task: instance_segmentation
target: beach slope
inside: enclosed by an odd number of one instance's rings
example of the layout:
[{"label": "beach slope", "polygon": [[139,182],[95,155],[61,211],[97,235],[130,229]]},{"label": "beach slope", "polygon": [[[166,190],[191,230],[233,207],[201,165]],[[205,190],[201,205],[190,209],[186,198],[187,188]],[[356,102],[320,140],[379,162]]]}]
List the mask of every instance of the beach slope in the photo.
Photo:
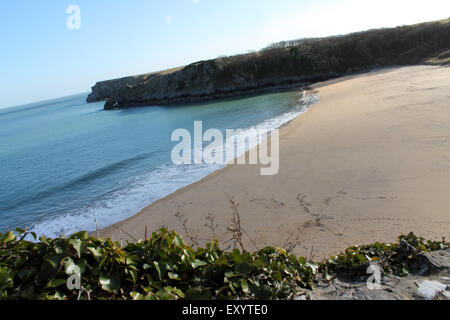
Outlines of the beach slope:
[{"label": "beach slope", "polygon": [[[228,247],[231,235],[227,228],[231,223],[232,213],[227,193],[238,203],[242,226],[248,235],[244,236],[248,251],[268,245],[285,246],[296,243],[295,254],[307,256],[313,255],[316,259],[339,253],[350,245],[369,243],[382,240],[390,243],[401,233],[413,232],[426,238],[439,239],[450,236],[450,67],[414,66],[379,70],[318,84],[313,87],[321,101],[282,129],[280,135],[280,172],[274,176],[261,176],[258,166],[231,165],[147,207],[133,217],[100,231],[102,237],[127,240],[144,238],[146,225],[149,232],[163,226],[180,231],[189,242],[189,237],[176,213],[183,213],[189,235],[203,242],[214,237],[219,239],[223,248]],[[209,212],[215,216],[215,235],[205,224]]]}]

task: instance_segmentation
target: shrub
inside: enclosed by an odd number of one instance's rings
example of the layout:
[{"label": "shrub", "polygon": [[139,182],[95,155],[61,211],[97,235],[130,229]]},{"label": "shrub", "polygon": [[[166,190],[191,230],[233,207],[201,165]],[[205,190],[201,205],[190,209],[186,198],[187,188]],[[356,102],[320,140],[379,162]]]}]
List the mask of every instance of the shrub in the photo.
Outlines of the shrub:
[{"label": "shrub", "polygon": [[435,251],[444,249],[448,247],[448,243],[444,239],[440,242],[436,241],[427,241],[421,237],[417,237],[413,232],[406,236],[403,235],[398,238],[398,243],[389,244],[377,243],[370,245],[349,247],[342,255],[332,257],[323,262],[320,267],[323,274],[334,274],[340,272],[344,272],[350,276],[358,276],[365,274],[367,266],[371,263],[376,263],[382,267],[385,272],[400,276],[406,276],[409,272],[409,268],[419,253]]},{"label": "shrub", "polygon": [[[0,297],[4,299],[74,299],[79,298],[80,291],[68,289],[66,282],[76,269],[80,270],[83,296],[93,299],[266,299],[288,298],[298,284],[310,289],[316,273],[317,265],[287,254],[281,248],[266,248],[252,254],[235,250],[231,252],[220,251],[216,241],[203,248],[194,249],[186,244],[178,234],[162,229],[147,240],[121,247],[119,243],[108,240],[92,238],[85,232],[75,234],[69,238],[50,239],[43,237],[36,243],[19,239],[11,232],[0,236]],[[22,230],[18,230],[18,234],[25,234]]]},{"label": "shrub", "polygon": [[[331,258],[319,264],[288,254],[284,249],[268,247],[253,253],[243,252],[236,249],[230,252],[222,251],[216,242],[207,244],[205,248],[187,246],[179,234],[162,229],[152,234],[150,239],[136,243],[128,243],[124,248],[117,242],[89,237],[87,232],[80,232],[68,238],[52,239],[41,237],[38,242],[25,241],[27,235],[36,238],[36,234],[17,229],[15,233],[0,234],[0,299],[66,300],[75,299],[165,300],[170,299],[290,299],[300,288],[311,289],[320,271],[328,276],[340,270],[356,270],[369,261],[381,261],[386,269],[404,276],[410,261],[420,252],[447,248],[447,242],[426,242],[412,234],[400,237],[397,244],[386,245],[377,243],[371,246],[349,248],[343,255]],[[69,289],[68,278],[80,274],[81,285],[79,289]]]}]

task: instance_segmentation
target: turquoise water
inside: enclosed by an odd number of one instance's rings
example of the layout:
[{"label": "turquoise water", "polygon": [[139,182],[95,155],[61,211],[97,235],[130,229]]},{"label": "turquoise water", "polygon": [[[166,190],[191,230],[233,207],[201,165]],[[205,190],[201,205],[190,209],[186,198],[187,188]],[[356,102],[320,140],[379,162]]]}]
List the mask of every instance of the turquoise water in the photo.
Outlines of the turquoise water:
[{"label": "turquoise water", "polygon": [[147,205],[195,181],[220,168],[220,165],[188,165],[178,166],[171,163],[170,154],[176,143],[171,141],[172,130],[184,128],[193,132],[194,120],[203,120],[203,130],[210,128],[227,129],[244,129],[244,133],[259,127],[271,129],[278,127],[304,111],[304,106],[297,103],[301,93],[297,91],[195,105],[181,106],[135,108],[113,111],[104,111],[101,103],[86,104],[84,94],[18,107],[0,110],[0,229],[29,226],[35,232],[49,236],[67,235],[80,230],[95,230],[94,212],[100,227],[105,227],[132,215]]}]

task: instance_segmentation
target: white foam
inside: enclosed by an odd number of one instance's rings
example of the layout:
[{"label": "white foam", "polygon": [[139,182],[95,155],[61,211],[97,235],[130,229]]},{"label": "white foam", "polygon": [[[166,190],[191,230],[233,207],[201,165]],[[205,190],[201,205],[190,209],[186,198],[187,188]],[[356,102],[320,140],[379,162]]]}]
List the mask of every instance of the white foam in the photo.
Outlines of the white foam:
[{"label": "white foam", "polygon": [[56,237],[62,234],[68,235],[81,230],[85,230],[92,231],[96,230],[95,217],[100,228],[106,227],[131,216],[155,201],[162,198],[191,183],[201,179],[219,168],[218,166],[204,165],[187,166],[169,165],[165,165],[150,173],[135,178],[130,187],[110,194],[104,199],[98,200],[90,206],[68,212],[64,215],[40,222],[35,225],[30,229],[40,235],[45,235],[48,237]]},{"label": "white foam", "polygon": [[[225,166],[217,164],[211,165],[206,164],[196,165],[170,165],[164,165],[149,173],[135,178],[128,188],[110,194],[104,199],[99,200],[89,206],[68,212],[63,215],[36,223],[31,229],[39,235],[44,235],[48,237],[57,237],[63,234],[68,235],[83,230],[92,231],[96,230],[95,215],[99,228],[104,228],[135,214],[148,205],[190,184]],[[303,92],[292,110],[282,115],[264,121],[247,129],[241,130],[236,132],[238,142],[247,137],[255,137],[261,134],[261,130],[270,132],[295,118],[306,111],[307,107],[317,102],[318,96],[311,94],[307,94]],[[256,146],[255,139],[251,139],[249,144],[244,152]]]}]

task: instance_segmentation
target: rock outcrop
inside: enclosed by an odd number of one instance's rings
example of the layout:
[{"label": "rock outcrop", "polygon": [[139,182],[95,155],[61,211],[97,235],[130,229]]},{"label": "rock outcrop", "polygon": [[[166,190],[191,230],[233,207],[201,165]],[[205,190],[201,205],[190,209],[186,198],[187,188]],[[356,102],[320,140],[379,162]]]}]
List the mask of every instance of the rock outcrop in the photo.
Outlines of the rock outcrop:
[{"label": "rock outcrop", "polygon": [[405,277],[398,277],[391,274],[382,274],[379,288],[370,288],[367,284],[367,277],[362,278],[357,281],[351,280],[344,274],[339,275],[330,281],[323,279],[318,282],[314,290],[299,292],[297,299],[302,300],[308,299],[315,300],[450,300],[450,249],[433,252],[419,255],[416,259],[415,263],[409,275]]},{"label": "rock outcrop", "polygon": [[92,92],[86,100],[92,102],[105,100],[105,109],[195,102],[292,88],[354,72],[362,71],[381,66],[404,65],[422,63],[442,63],[448,60],[448,50],[450,46],[450,20],[435,22],[389,29],[374,30],[335,37],[299,40],[273,45],[259,52],[199,62],[175,69],[112,80],[99,82],[92,88]]},{"label": "rock outcrop", "polygon": [[334,73],[320,74],[314,74],[298,76],[277,77],[273,76],[260,79],[251,74],[243,75],[236,71],[231,78],[227,77],[227,66],[222,64],[221,60],[209,60],[195,63],[169,72],[159,73],[152,73],[135,77],[130,77],[97,83],[92,89],[92,93],[88,97],[87,102],[93,102],[105,100],[105,110],[129,107],[188,103],[227,98],[242,95],[269,92],[302,86],[308,83],[324,80],[338,75]]}]

